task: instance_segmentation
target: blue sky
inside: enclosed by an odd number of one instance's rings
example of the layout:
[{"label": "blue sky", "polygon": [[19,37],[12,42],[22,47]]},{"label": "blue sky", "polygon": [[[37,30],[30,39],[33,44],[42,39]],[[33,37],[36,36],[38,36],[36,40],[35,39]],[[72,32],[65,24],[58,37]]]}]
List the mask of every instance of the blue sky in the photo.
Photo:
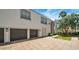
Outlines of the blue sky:
[{"label": "blue sky", "polygon": [[79,13],[79,9],[32,9],[35,11],[39,13],[44,15],[53,20],[58,19],[59,13],[63,10],[68,14],[75,13]]}]

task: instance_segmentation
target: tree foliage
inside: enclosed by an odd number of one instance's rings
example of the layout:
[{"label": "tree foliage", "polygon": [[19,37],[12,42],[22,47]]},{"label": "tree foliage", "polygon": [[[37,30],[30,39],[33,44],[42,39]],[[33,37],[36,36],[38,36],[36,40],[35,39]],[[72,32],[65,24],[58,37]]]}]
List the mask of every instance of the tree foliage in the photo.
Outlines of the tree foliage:
[{"label": "tree foliage", "polygon": [[[62,32],[65,32],[66,33],[68,32],[69,28],[71,28],[71,30],[74,30],[75,29],[76,30],[76,26],[79,27],[79,14],[75,14],[73,13],[73,14],[67,15],[67,13],[65,11],[62,11],[59,13],[59,16],[61,16],[61,19],[60,20],[58,20],[58,29],[62,30]],[[63,31],[64,30],[64,31]]]},{"label": "tree foliage", "polygon": [[59,13],[59,17],[64,17],[68,14],[64,11],[62,11]]}]

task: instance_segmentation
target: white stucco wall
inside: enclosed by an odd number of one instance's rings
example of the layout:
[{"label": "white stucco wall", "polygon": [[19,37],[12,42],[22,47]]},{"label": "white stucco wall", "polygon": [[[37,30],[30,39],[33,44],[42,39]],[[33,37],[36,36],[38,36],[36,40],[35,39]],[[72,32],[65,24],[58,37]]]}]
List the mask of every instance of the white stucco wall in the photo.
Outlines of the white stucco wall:
[{"label": "white stucco wall", "polygon": [[[41,15],[40,15],[36,13],[31,10],[27,10],[31,12],[31,20],[24,19],[20,18],[20,10],[18,9],[0,9],[0,27],[3,28],[16,28],[29,29],[38,29],[39,31],[39,35],[38,33],[39,37],[42,36],[48,35],[48,34],[50,31],[50,24],[46,24],[46,25],[41,23]],[[46,28],[46,33],[44,32],[42,32],[42,28]],[[49,22],[50,22],[50,20],[46,20]],[[41,34],[44,33],[44,35]]]}]

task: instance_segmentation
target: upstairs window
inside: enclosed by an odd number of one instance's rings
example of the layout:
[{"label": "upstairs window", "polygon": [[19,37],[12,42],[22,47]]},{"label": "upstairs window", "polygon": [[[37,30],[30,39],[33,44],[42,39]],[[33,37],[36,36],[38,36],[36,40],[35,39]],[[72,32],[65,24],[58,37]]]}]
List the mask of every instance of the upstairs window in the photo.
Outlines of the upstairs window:
[{"label": "upstairs window", "polygon": [[31,20],[31,13],[29,11],[22,9],[21,10],[21,18]]},{"label": "upstairs window", "polygon": [[47,19],[43,17],[41,17],[41,23],[46,24],[47,24]]}]

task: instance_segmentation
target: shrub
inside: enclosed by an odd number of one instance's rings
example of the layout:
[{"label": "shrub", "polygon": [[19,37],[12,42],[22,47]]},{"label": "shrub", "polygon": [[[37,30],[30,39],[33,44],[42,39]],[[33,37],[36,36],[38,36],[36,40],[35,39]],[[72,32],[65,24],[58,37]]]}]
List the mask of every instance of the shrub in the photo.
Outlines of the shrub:
[{"label": "shrub", "polygon": [[74,32],[73,31],[72,36],[79,36],[79,32]]},{"label": "shrub", "polygon": [[63,33],[60,32],[59,35],[66,36],[79,36],[79,32],[75,32]]},{"label": "shrub", "polygon": [[54,34],[52,33],[48,33],[48,36],[52,36]]}]

